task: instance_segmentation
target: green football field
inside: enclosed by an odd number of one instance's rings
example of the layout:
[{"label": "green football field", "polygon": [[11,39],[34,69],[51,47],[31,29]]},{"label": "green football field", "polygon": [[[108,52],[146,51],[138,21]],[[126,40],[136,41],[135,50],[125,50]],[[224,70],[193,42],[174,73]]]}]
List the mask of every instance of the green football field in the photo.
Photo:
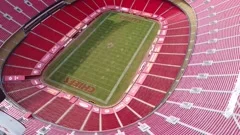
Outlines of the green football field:
[{"label": "green football field", "polygon": [[107,12],[99,17],[67,48],[53,61],[44,73],[44,81],[48,84],[62,90],[78,96],[88,101],[92,101],[100,105],[110,105],[116,103],[128,87],[142,61],[155,37],[160,26],[157,22],[140,17],[128,14],[113,12]]}]

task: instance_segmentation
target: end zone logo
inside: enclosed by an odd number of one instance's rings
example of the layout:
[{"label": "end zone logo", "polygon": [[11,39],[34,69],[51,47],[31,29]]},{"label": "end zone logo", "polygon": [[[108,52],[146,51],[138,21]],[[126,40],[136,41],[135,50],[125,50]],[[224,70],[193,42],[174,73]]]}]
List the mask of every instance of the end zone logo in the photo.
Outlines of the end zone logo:
[{"label": "end zone logo", "polygon": [[84,92],[92,93],[96,90],[95,87],[93,87],[89,85],[84,83],[72,78],[68,77],[66,77],[64,81],[65,84],[78,89],[81,90],[86,91]]}]

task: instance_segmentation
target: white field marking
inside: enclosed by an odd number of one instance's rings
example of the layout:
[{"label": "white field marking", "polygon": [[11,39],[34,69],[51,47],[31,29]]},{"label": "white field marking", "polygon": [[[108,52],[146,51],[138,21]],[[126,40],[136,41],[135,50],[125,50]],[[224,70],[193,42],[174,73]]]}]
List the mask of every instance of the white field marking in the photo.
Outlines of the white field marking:
[{"label": "white field marking", "polygon": [[56,67],[54,71],[53,69],[53,72],[47,77],[49,78],[64,64],[76,51],[80,48],[83,43],[85,43],[88,38],[100,27],[111,14],[111,13],[106,16],[108,17],[106,17],[102,20],[100,24],[99,23],[97,27],[95,27],[95,28],[83,41],[83,42],[74,49],[63,61],[59,64],[57,68]]},{"label": "white field marking", "polygon": [[150,33],[156,24],[157,23],[153,23],[149,30],[148,31],[144,38],[139,46],[131,59],[125,69],[117,82],[109,95],[105,101],[105,104],[107,104],[115,91],[116,91],[117,88],[120,83],[128,70],[130,67],[135,58],[145,42]]},{"label": "white field marking", "polygon": [[[81,91],[77,91],[79,92],[83,95],[94,100],[99,102],[104,103],[104,101],[100,99],[95,97],[96,96],[91,96],[91,95]],[[69,88],[69,87],[58,82],[47,78],[47,80],[51,82],[59,85],[63,87],[64,88],[66,88],[71,89],[72,91],[72,88],[71,87]],[[75,90],[73,90],[73,91],[74,91]]]}]

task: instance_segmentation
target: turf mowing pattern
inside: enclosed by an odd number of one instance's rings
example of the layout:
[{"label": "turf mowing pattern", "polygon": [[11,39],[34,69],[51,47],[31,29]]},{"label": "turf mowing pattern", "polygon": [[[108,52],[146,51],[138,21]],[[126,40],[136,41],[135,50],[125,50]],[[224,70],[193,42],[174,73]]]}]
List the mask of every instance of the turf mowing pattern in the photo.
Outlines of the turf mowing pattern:
[{"label": "turf mowing pattern", "polygon": [[134,76],[136,71],[155,37],[160,26],[154,21],[132,15],[114,12],[107,12],[95,20],[83,34],[66,49],[61,54],[57,59],[53,61],[44,74],[44,78],[45,82],[57,88],[94,102],[100,105],[109,105],[116,102],[126,90]]}]

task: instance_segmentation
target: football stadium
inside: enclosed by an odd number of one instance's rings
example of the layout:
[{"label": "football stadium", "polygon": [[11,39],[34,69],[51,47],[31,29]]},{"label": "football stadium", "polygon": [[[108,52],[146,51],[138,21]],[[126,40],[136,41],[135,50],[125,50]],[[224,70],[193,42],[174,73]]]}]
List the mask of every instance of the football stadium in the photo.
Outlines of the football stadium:
[{"label": "football stadium", "polygon": [[201,134],[212,135],[240,135],[240,45],[239,38],[240,5],[239,0],[107,0],[1,0],[0,7],[0,135],[197,135]]}]

